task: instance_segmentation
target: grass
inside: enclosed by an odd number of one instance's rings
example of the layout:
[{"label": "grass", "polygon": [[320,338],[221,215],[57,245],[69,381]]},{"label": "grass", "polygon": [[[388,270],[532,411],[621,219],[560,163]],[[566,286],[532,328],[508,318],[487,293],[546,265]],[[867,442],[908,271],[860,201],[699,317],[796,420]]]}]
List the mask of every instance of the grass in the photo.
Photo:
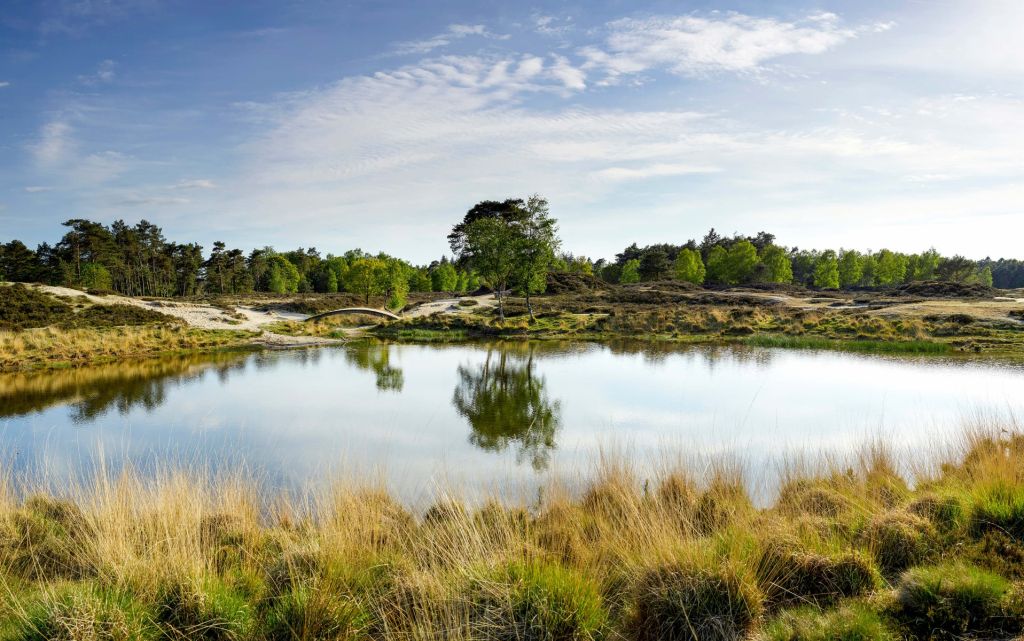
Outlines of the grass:
[{"label": "grass", "polygon": [[0,331],[0,370],[13,370],[47,368],[106,362],[185,352],[193,352],[244,346],[254,333],[225,330],[206,330],[176,326],[158,326],[63,329],[56,327],[18,331]]},{"label": "grass", "polygon": [[917,470],[914,488],[898,474],[902,463],[875,445],[849,462],[790,474],[772,505],[755,506],[740,471],[725,465],[670,468],[644,480],[624,461],[606,460],[589,482],[573,488],[552,482],[535,501],[463,503],[453,494],[414,511],[397,502],[380,486],[337,481],[285,496],[263,491],[246,475],[214,477],[194,471],[103,476],[55,495],[28,480],[0,484],[0,639],[202,639],[252,641],[287,639],[429,639],[573,641],[727,640],[762,639],[777,641],[1009,638],[1024,632],[1024,583],[1009,555],[1024,544],[1015,528],[1018,495],[1024,490],[1024,437],[995,431],[972,435],[945,460]]},{"label": "grass", "polygon": [[809,336],[761,335],[744,338],[741,343],[755,347],[822,350],[828,349],[864,353],[897,354],[946,354],[954,352],[952,346],[946,343],[924,340],[880,340],[864,339],[840,340]]}]

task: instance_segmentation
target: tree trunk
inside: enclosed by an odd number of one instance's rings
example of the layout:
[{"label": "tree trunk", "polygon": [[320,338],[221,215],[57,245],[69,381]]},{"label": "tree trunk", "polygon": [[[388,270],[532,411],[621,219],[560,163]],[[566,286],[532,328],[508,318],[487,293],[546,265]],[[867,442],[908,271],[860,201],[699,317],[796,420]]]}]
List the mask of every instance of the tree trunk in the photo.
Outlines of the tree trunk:
[{"label": "tree trunk", "polygon": [[503,306],[503,295],[504,287],[500,284],[496,293],[498,301],[499,311],[499,316],[501,321],[504,322],[505,318]]},{"label": "tree trunk", "polygon": [[525,294],[526,300],[529,316],[531,323],[536,321],[532,304],[532,299],[531,299],[529,290],[527,287]]}]

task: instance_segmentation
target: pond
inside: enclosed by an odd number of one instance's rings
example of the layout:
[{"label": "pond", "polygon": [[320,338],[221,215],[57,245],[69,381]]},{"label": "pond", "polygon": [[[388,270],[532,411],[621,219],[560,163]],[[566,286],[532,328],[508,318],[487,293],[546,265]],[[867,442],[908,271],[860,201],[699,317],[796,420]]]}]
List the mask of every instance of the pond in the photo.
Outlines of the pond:
[{"label": "pond", "polygon": [[518,343],[435,345],[361,343],[335,348],[186,357],[77,369],[0,376],[0,452],[17,472],[57,479],[92,473],[99,463],[114,470],[127,460],[144,471],[171,464],[218,468],[245,465],[269,484],[294,487],[338,474],[379,478],[410,503],[426,501],[442,488],[458,488],[467,494],[515,489],[526,493],[552,475],[586,475],[603,452],[625,455],[647,466],[675,457],[738,460],[755,476],[773,477],[780,460],[800,454],[849,453],[877,437],[898,448],[929,448],[948,440],[964,420],[985,412],[1024,416],[1024,370],[1019,366],[928,358],[888,358],[827,352],[709,346],[526,342]]}]

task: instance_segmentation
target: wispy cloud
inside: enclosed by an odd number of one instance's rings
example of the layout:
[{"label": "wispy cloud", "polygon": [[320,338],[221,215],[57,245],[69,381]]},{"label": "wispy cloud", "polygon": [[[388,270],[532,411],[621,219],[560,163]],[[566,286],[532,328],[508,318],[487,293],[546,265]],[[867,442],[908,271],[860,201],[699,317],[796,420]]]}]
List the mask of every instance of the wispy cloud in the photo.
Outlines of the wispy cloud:
[{"label": "wispy cloud", "polygon": [[5,88],[9,86],[10,86],[11,83],[8,81],[0,81],[0,88]]},{"label": "wispy cloud", "polygon": [[721,72],[762,72],[768,62],[784,56],[796,54],[820,54],[856,37],[865,30],[871,31],[887,28],[881,24],[854,28],[842,26],[839,17],[830,13],[812,14],[799,21],[789,22],[771,18],[760,18],[738,13],[713,12],[708,15],[695,15],[622,19],[607,23],[607,39],[603,45],[583,47],[579,52],[588,60],[584,68],[603,71],[611,83],[623,75],[640,73],[652,69],[664,69],[676,74],[692,76]]},{"label": "wispy cloud", "polygon": [[39,30],[43,35],[58,34],[66,34],[79,35],[94,27],[125,18],[141,12],[151,11],[160,6],[160,0],[41,0],[41,11],[44,17],[39,24]]},{"label": "wispy cloud", "polygon": [[602,180],[618,181],[641,180],[652,178],[704,174],[715,173],[721,171],[719,167],[682,164],[662,163],[657,163],[636,167],[610,167],[596,172],[595,177]]},{"label": "wispy cloud", "polygon": [[73,138],[73,131],[71,125],[63,120],[54,120],[42,126],[37,142],[31,144],[29,148],[37,164],[44,167],[53,167],[64,163],[74,154],[77,146]]},{"label": "wispy cloud", "polygon": [[496,39],[508,39],[508,35],[492,33],[486,26],[479,24],[470,25],[466,24],[452,24],[442,33],[427,39],[398,43],[395,47],[395,53],[400,55],[419,54],[426,54],[436,49],[448,46],[457,40],[472,36]]},{"label": "wispy cloud", "polygon": [[169,189],[176,190],[209,189],[213,189],[217,187],[213,180],[206,179],[191,179],[187,180],[183,180],[170,186]]},{"label": "wispy cloud", "polygon": [[78,76],[78,80],[82,85],[93,86],[113,82],[116,76],[116,64],[113,60],[107,59],[101,62],[94,73]]},{"label": "wispy cloud", "polygon": [[53,188],[48,186],[26,186],[23,190],[27,193],[41,193],[45,192],[52,191]]}]

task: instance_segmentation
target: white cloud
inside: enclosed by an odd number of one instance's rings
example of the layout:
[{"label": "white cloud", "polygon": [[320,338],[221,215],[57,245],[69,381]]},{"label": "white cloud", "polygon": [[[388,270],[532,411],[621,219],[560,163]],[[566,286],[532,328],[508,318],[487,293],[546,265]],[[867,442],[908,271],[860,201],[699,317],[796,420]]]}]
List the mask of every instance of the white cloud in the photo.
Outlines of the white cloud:
[{"label": "white cloud", "polygon": [[93,86],[113,82],[116,76],[116,64],[113,60],[107,59],[101,62],[94,73],[86,75],[79,75],[78,80],[82,85]]},{"label": "white cloud", "polygon": [[595,177],[601,180],[618,181],[641,180],[652,178],[714,173],[721,171],[718,167],[665,163],[656,163],[638,167],[611,167],[597,171]]},{"label": "white cloud", "polygon": [[477,36],[485,38],[502,39],[508,39],[507,35],[496,34],[492,32],[483,25],[452,24],[442,33],[427,39],[415,41],[410,41],[399,43],[395,46],[395,53],[400,55],[421,54],[429,53],[436,49],[448,46],[455,41],[470,36]]},{"label": "white cloud", "polygon": [[74,155],[76,148],[76,144],[73,138],[71,125],[63,120],[53,120],[42,127],[38,140],[29,147],[38,165],[46,167],[52,167],[64,163]]},{"label": "white cloud", "polygon": [[706,16],[695,15],[616,20],[607,24],[608,35],[604,45],[583,47],[579,52],[588,60],[584,68],[604,71],[610,80],[656,68],[682,75],[701,75],[718,72],[762,72],[768,62],[791,54],[821,54],[855,37],[866,28],[847,28],[841,26],[837,15],[829,13],[814,14],[801,21],[788,22],[770,18],[759,18],[737,13],[722,14],[714,12]]},{"label": "white cloud", "polygon": [[47,186],[26,186],[23,190],[27,193],[39,193],[51,191],[54,188]]},{"label": "white cloud", "polygon": [[189,180],[182,180],[169,187],[174,190],[209,189],[213,189],[216,188],[216,184],[212,180],[206,179],[191,179]]},{"label": "white cloud", "polygon": [[11,83],[7,81],[0,81],[0,88],[5,88],[9,86],[10,86]]}]

